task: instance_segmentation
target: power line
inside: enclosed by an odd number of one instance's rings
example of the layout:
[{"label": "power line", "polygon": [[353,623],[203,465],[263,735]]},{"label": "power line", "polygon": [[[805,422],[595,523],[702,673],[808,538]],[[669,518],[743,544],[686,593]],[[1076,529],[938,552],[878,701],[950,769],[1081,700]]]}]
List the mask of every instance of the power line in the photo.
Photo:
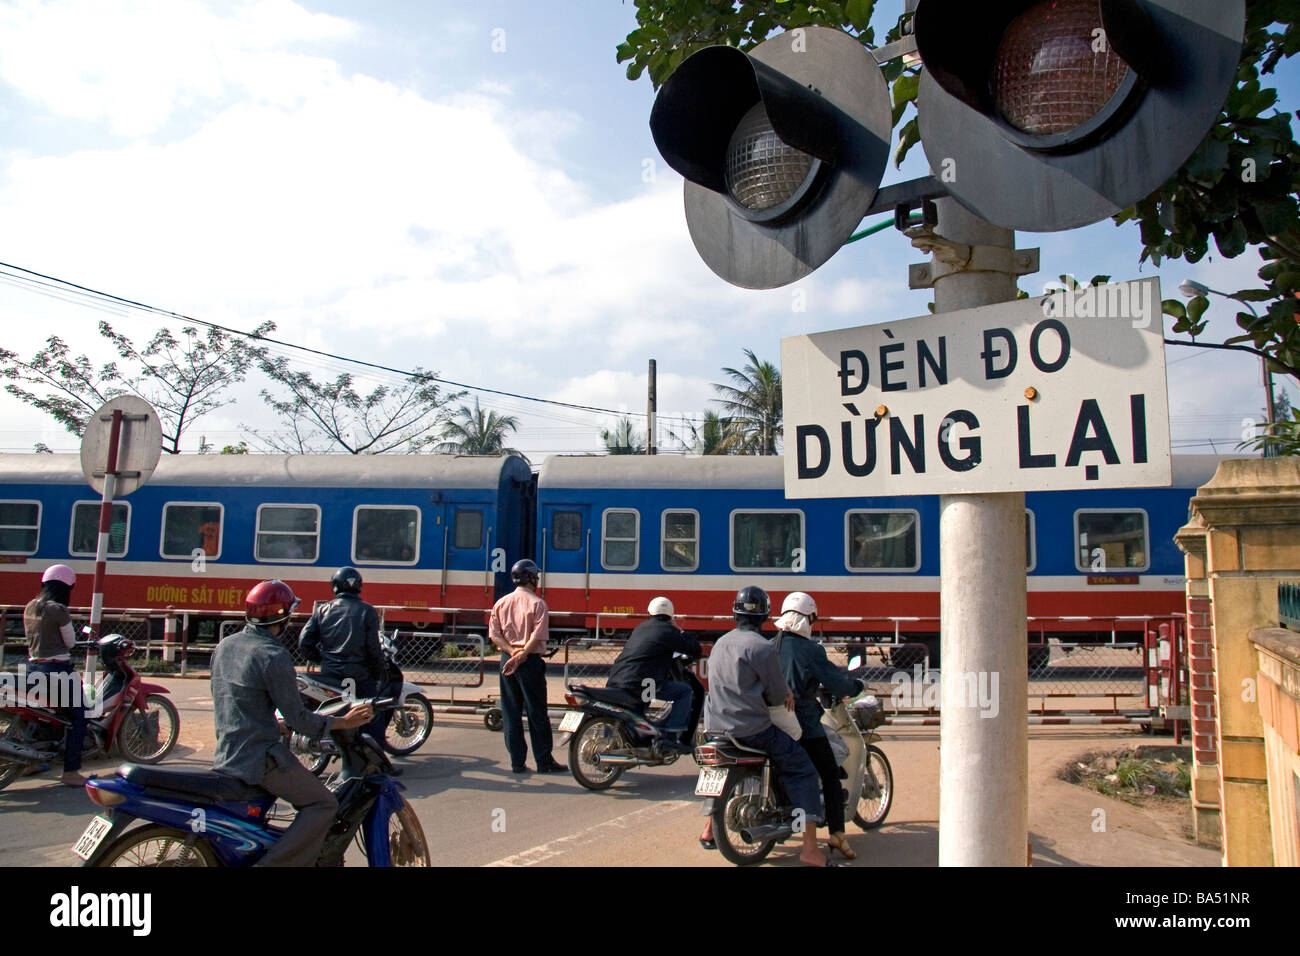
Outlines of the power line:
[{"label": "power line", "polygon": [[[210,322],[94,289],[5,262],[0,262],[0,266],[48,281],[40,284],[22,276],[7,275],[0,272],[0,277],[53,288],[72,289],[86,295],[162,316],[207,327],[256,341],[277,345],[322,357],[411,378],[423,377],[418,373],[331,353]],[[610,409],[543,398],[450,380],[439,376],[432,376],[436,381],[451,386],[525,401],[602,414],[647,418],[647,412]],[[50,281],[58,286],[49,286]]]}]

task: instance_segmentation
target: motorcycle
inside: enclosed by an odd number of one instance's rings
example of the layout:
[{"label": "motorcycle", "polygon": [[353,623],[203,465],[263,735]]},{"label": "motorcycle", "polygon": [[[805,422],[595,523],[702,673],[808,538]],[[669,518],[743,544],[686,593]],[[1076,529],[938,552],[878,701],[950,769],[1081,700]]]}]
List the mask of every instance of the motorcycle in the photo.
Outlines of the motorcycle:
[{"label": "motorcycle", "polygon": [[[391,635],[381,635],[381,646],[386,660],[386,671],[381,691],[397,696],[398,707],[385,727],[381,744],[388,753],[398,756],[405,756],[415,752],[428,740],[434,721],[432,705],[418,685],[404,680],[404,675],[396,664],[395,632]],[[298,760],[313,773],[320,775],[339,752],[330,739],[313,740],[295,734],[290,746]],[[314,710],[342,696],[343,688],[334,682],[326,681],[317,676],[298,674],[297,683],[305,705]]]},{"label": "motorcycle", "polygon": [[[572,734],[569,743],[569,765],[574,779],[585,788],[597,791],[609,789],[628,768],[639,766],[659,766],[671,764],[691,748],[680,743],[678,734],[665,732],[662,723],[671,710],[671,703],[655,699],[647,703],[620,689],[573,684],[564,698],[572,709],[566,712],[559,725],[560,732]],[[675,654],[670,669],[670,679],[690,686],[693,694],[692,710],[685,739],[694,739],[704,700],[704,687],[687,666],[691,660],[684,655]]]},{"label": "motorcycle", "polygon": [[[145,765],[162,761],[175,746],[179,733],[179,715],[164,686],[144,681],[128,661],[136,649],[133,641],[112,633],[97,641],[98,656],[105,670],[94,688],[82,686],[82,700],[87,709],[86,734],[81,755],[89,760],[106,756],[115,749],[128,761]],[[47,765],[61,759],[65,746],[65,734],[72,720],[46,704],[49,696],[29,692],[40,675],[28,675],[27,688],[14,690],[0,699],[0,791],[30,767]],[[83,649],[92,646],[90,642],[80,642],[74,647]]]},{"label": "motorcycle", "polygon": [[[245,867],[256,863],[284,832],[272,823],[275,797],[262,789],[216,771],[124,765],[113,777],[92,777],[85,786],[91,801],[106,810],[92,820],[72,849],[86,867],[167,866]],[[343,776],[334,790],[339,807],[316,866],[340,866],[355,837],[361,840],[369,867],[432,866],[426,838],[413,807],[402,794],[403,787],[392,775],[392,763],[370,736],[355,728],[330,733],[342,758]],[[353,703],[338,697],[321,709],[328,714],[342,713]],[[375,710],[397,706],[394,698],[373,699]],[[147,821],[144,826],[132,827],[136,821]]]},{"label": "motorcycle", "polygon": [[[709,798],[708,810],[712,819],[712,833],[723,858],[736,865],[752,865],[766,858],[776,844],[792,836],[800,826],[796,809],[790,804],[764,752],[745,747],[726,734],[706,733],[704,743],[695,750],[695,760],[701,767],[695,794]],[[843,742],[838,748],[832,736],[832,748],[840,750],[846,817],[851,810],[854,822],[865,831],[882,825],[892,804],[893,790],[892,769],[884,752],[873,744],[881,738],[874,730],[884,722],[883,704],[873,695],[862,694],[850,703],[838,699],[823,713],[822,724]],[[860,665],[850,661],[850,672]]]}]

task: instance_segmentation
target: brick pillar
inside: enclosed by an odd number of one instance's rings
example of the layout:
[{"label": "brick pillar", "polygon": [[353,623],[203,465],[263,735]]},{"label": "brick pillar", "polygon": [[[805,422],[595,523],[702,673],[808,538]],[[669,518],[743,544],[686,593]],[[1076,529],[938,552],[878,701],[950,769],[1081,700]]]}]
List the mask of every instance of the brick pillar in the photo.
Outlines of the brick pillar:
[{"label": "brick pillar", "polygon": [[1253,630],[1278,626],[1277,584],[1300,578],[1300,458],[1225,460],[1212,479],[1192,500],[1192,517],[1204,523],[1212,630],[1211,639],[1219,796],[1225,865],[1272,866],[1274,861],[1264,727],[1259,704],[1257,652],[1249,637]]},{"label": "brick pillar", "polygon": [[1213,659],[1213,629],[1212,606],[1206,569],[1206,528],[1198,515],[1176,534],[1175,541],[1185,555],[1186,579],[1187,659],[1193,757],[1191,794],[1196,840],[1202,846],[1222,848],[1222,825],[1219,800],[1218,741],[1215,697],[1217,692]]}]

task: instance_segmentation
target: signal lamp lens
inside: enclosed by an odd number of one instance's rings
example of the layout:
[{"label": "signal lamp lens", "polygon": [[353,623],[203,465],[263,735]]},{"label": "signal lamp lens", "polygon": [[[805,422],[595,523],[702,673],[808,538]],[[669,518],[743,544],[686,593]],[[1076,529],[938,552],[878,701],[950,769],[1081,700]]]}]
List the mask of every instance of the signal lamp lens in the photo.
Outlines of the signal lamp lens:
[{"label": "signal lamp lens", "polygon": [[1031,135],[1044,136],[1072,131],[1097,116],[1118,91],[1130,68],[1112,49],[1102,28],[1099,0],[1042,0],[1014,19],[1003,33],[990,80],[997,112],[1013,127]]},{"label": "signal lamp lens", "polygon": [[746,209],[755,212],[771,210],[795,200],[813,177],[819,165],[815,158],[785,143],[775,132],[763,104],[759,102],[746,113],[731,136],[725,158],[724,175],[728,190],[733,199]]},{"label": "signal lamp lens", "polygon": [[126,796],[117,792],[101,789],[88,784],[85,788],[91,801],[100,806],[109,807],[125,802]]}]

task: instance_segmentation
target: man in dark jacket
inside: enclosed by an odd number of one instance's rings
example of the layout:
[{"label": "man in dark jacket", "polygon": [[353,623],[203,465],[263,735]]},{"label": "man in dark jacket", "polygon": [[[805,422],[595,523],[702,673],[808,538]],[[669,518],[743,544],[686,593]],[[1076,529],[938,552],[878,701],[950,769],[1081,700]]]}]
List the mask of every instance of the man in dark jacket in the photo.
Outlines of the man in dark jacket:
[{"label": "man in dark jacket", "polygon": [[384,659],[379,640],[378,616],[373,606],[360,599],[362,577],[354,567],[344,567],[337,570],[331,580],[336,599],[317,606],[299,636],[299,649],[308,660],[320,663],[322,678],[340,683],[349,680],[355,682],[350,687],[355,698],[366,698],[376,694],[384,673]]},{"label": "man in dark jacket", "polygon": [[[699,641],[680,630],[672,621],[674,608],[669,598],[658,596],[649,603],[648,613],[652,616],[633,630],[624,648],[611,667],[607,686],[619,688],[645,702],[655,698],[672,703],[672,710],[665,722],[665,731],[680,734],[690,730],[692,714],[697,714],[702,702],[695,700],[692,687],[688,684],[670,679],[673,653],[679,652],[696,659],[702,654]],[[679,739],[679,743],[689,752],[692,742]]]},{"label": "man in dark jacket", "polygon": [[[346,566],[338,569],[330,580],[336,599],[316,607],[299,635],[299,648],[304,657],[321,665],[320,676],[325,680],[339,685],[354,699],[365,699],[379,695],[385,672],[385,662],[379,639],[378,615],[374,607],[361,599],[362,577],[357,569]],[[369,731],[377,741],[382,740],[383,731],[391,711],[378,716]]]}]

